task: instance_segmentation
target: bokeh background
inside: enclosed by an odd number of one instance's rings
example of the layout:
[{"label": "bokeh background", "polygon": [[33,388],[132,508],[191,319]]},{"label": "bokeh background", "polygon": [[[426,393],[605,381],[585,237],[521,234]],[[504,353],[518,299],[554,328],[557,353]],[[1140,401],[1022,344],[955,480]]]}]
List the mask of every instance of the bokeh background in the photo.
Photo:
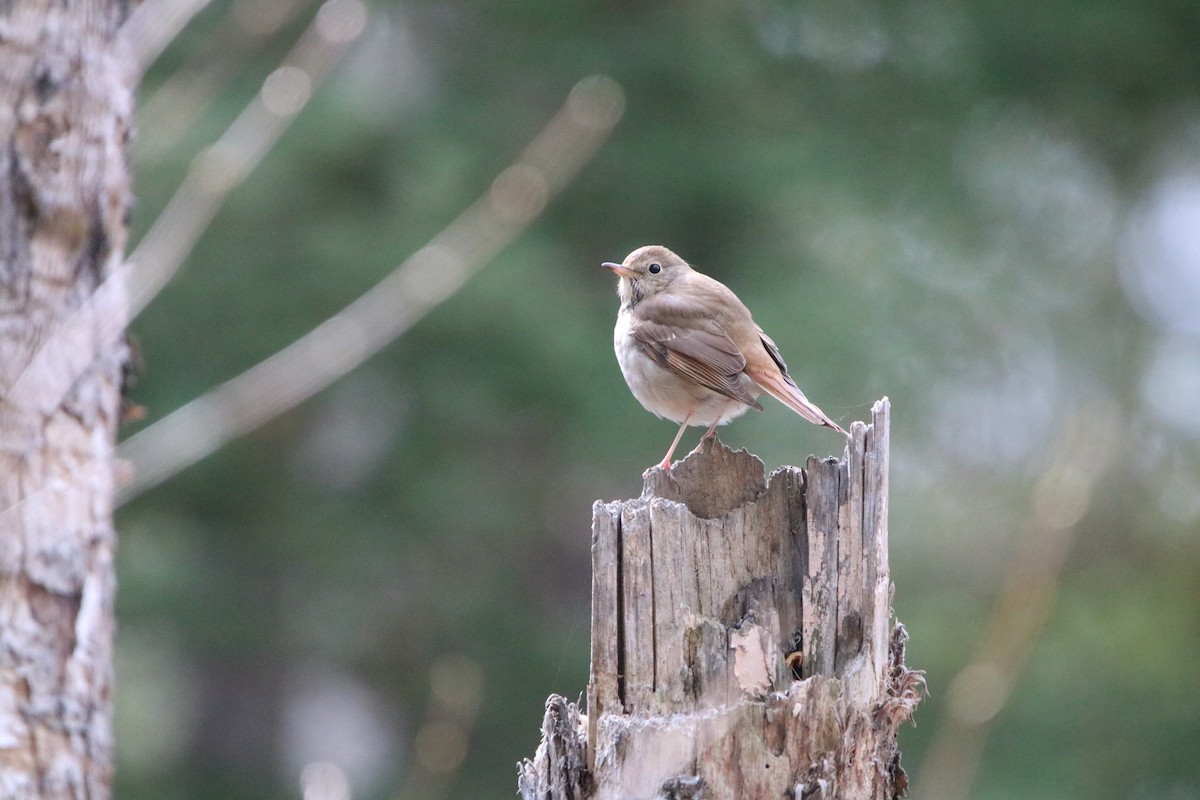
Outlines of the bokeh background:
[{"label": "bokeh background", "polygon": [[[646,243],[664,243],[736,290],[779,345],[804,391],[843,425],[866,416],[878,397],[892,398],[891,554],[897,616],[910,630],[909,665],[926,671],[930,693],[900,740],[916,797],[1200,798],[1200,180],[1200,4],[1175,0],[833,0],[588,4],[522,0],[338,3],[352,15],[325,74],[277,73],[319,12],[313,0],[216,0],[194,17],[146,72],[139,95],[134,242],[149,229],[201,154],[266,89],[290,124],[225,199],[174,279],[132,325],[146,366],[132,398],[148,410],[129,437],[302,336],[389,274],[484,192],[587,75],[605,74],[622,87],[625,113],[603,148],[509,247],[395,341],[318,395],[130,499],[119,513],[117,796],[124,798],[297,798],[301,770],[318,759],[339,764],[358,799],[512,797],[517,759],[532,755],[547,694],[580,695],[587,675],[590,504],[639,494],[642,470],[660,458],[675,428],[643,411],[626,391],[611,350],[615,282],[599,265]],[[775,404],[722,430],[724,441],[759,454],[770,468],[841,450],[841,441]]]}]

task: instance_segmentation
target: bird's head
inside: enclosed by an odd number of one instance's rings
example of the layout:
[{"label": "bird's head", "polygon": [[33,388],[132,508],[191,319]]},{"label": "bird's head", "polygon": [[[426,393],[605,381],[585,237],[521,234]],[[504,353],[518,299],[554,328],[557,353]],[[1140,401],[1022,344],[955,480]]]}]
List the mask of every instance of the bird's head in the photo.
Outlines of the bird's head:
[{"label": "bird's head", "polygon": [[635,250],[628,255],[621,264],[606,261],[601,265],[610,270],[619,277],[617,290],[623,305],[630,305],[659,292],[691,268],[681,257],[665,247],[658,245],[647,245]]}]

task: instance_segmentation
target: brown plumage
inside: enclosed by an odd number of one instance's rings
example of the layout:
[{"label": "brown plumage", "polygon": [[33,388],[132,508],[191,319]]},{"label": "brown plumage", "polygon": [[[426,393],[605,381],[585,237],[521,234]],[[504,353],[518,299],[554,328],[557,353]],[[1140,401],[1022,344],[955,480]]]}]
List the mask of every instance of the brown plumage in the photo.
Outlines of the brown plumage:
[{"label": "brown plumage", "polygon": [[814,424],[823,425],[845,434],[844,430],[807,399],[789,375],[776,345],[754,322],[747,307],[724,284],[694,270],[682,258],[663,246],[649,245],[631,252],[620,265],[606,261],[603,265],[619,276],[618,291],[621,301],[613,343],[623,375],[636,399],[650,412],[682,424],[661,465],[665,470],[687,425],[709,425],[705,439],[720,425],[750,409],[763,410],[756,397],[764,390]]}]

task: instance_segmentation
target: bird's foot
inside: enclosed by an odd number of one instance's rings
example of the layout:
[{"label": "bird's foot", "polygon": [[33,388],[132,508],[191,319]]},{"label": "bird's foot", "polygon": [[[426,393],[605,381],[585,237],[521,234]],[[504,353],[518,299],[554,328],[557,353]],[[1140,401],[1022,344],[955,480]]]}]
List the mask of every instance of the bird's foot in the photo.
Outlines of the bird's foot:
[{"label": "bird's foot", "polygon": [[641,475],[643,482],[652,480],[656,473],[661,473],[665,475],[668,480],[674,480],[674,475],[669,470],[665,470],[660,467],[660,465],[655,465],[643,471]]},{"label": "bird's foot", "polygon": [[674,479],[674,476],[672,472],[672,465],[669,458],[665,458],[662,462],[645,470],[642,475],[643,479],[647,479],[655,469],[661,469],[670,479]]}]

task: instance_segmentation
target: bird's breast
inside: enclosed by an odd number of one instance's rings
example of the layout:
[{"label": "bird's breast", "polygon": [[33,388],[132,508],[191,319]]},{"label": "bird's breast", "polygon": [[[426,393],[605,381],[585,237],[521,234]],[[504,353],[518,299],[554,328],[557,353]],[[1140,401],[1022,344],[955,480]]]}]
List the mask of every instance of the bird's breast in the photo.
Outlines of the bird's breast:
[{"label": "bird's breast", "polygon": [[[633,395],[644,408],[657,416],[680,422],[691,413],[691,425],[707,425],[718,419],[730,419],[746,411],[749,407],[688,379],[669,369],[662,366],[646,354],[632,334],[633,317],[630,311],[621,309],[614,332],[614,349],[623,376]],[[757,394],[757,389],[748,378],[743,378],[750,392]]]}]

